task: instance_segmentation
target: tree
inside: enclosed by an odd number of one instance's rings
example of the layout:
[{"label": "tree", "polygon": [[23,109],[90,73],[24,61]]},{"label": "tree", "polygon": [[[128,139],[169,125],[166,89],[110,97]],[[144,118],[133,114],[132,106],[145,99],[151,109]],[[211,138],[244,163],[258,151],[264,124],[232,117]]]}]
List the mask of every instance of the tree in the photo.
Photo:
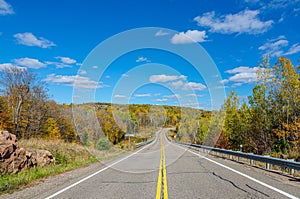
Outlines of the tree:
[{"label": "tree", "polygon": [[31,133],[35,133],[40,131],[42,127],[42,123],[45,118],[44,112],[46,111],[44,104],[48,98],[47,91],[44,85],[38,80],[34,74],[27,69],[23,68],[15,67],[7,67],[0,71],[0,86],[2,95],[6,98],[7,105],[8,107],[8,111],[11,115],[13,128],[13,132],[20,138],[29,137]]},{"label": "tree", "polygon": [[52,118],[48,118],[45,125],[44,126],[44,131],[46,132],[47,138],[54,140],[56,140],[60,139],[60,131],[58,125],[54,119]]}]

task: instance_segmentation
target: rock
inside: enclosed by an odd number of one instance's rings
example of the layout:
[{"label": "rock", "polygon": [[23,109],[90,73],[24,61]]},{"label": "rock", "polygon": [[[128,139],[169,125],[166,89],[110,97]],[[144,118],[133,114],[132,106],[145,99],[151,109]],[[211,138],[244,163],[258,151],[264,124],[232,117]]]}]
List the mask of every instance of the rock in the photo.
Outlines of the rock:
[{"label": "rock", "polygon": [[15,135],[10,133],[6,131],[0,131],[0,174],[4,175],[12,173],[17,173],[22,170],[38,166],[45,166],[51,164],[55,164],[55,159],[52,154],[48,150],[44,150],[29,148],[21,148],[19,147],[17,139]]},{"label": "rock", "polygon": [[37,165],[42,166],[42,167],[50,164],[55,164],[55,159],[51,153],[49,151],[45,150],[29,148],[27,148],[25,149],[33,155],[31,156],[34,156],[36,160]]}]

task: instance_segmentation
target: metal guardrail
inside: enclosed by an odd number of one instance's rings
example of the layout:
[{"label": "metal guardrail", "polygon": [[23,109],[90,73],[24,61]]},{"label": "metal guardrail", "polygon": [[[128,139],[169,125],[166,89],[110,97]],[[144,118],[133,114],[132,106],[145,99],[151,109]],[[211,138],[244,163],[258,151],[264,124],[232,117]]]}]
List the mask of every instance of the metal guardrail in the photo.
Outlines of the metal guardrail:
[{"label": "metal guardrail", "polygon": [[238,151],[234,151],[217,148],[207,146],[192,144],[188,144],[179,142],[175,142],[182,145],[193,147],[196,148],[200,148],[206,150],[208,150],[214,152],[225,154],[232,156],[249,159],[252,166],[254,164],[253,162],[254,160],[257,161],[266,163],[266,168],[269,169],[270,169],[270,165],[276,165],[281,167],[285,167],[291,169],[291,173],[293,174],[294,173],[293,169],[296,170],[300,170],[300,162],[297,162],[292,160],[288,160],[271,157],[253,154],[249,153],[245,153]]},{"label": "metal guardrail", "polygon": [[143,142],[137,143],[136,144],[136,148],[138,148],[146,145],[151,143],[154,139],[151,139],[151,140]]}]

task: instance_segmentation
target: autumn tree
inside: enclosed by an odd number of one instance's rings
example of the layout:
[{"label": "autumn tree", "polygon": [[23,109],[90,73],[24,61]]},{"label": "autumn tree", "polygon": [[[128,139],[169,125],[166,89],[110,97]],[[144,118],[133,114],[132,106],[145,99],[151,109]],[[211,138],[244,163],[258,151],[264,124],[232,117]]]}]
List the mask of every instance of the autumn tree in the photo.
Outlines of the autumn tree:
[{"label": "autumn tree", "polygon": [[40,131],[42,127],[41,123],[45,115],[41,112],[45,111],[44,106],[45,101],[48,99],[47,92],[44,85],[42,84],[32,72],[27,69],[23,68],[15,67],[7,67],[0,71],[0,86],[2,95],[6,98],[6,100],[8,107],[8,111],[11,115],[12,119],[13,130],[16,135],[23,138],[30,136],[27,134]]}]

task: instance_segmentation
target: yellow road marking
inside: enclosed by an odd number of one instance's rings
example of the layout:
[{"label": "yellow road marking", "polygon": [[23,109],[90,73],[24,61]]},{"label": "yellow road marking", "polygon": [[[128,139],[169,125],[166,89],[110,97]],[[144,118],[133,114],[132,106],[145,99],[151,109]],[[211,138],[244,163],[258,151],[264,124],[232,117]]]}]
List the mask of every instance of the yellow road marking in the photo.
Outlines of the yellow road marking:
[{"label": "yellow road marking", "polygon": [[163,171],[164,177],[163,175],[164,185],[164,199],[168,199],[168,194],[167,183],[166,168],[166,162],[164,150],[164,146],[162,146],[163,156]]},{"label": "yellow road marking", "polygon": [[156,195],[156,199],[161,199],[161,194],[162,184],[163,182],[163,197],[164,199],[168,199],[167,181],[166,172],[166,163],[164,150],[164,146],[162,142],[162,133],[160,136],[161,151],[160,162],[158,178],[157,187]]},{"label": "yellow road marking", "polygon": [[157,186],[156,199],[161,199],[161,192],[162,178],[162,155],[160,158],[160,164],[158,178]]}]

